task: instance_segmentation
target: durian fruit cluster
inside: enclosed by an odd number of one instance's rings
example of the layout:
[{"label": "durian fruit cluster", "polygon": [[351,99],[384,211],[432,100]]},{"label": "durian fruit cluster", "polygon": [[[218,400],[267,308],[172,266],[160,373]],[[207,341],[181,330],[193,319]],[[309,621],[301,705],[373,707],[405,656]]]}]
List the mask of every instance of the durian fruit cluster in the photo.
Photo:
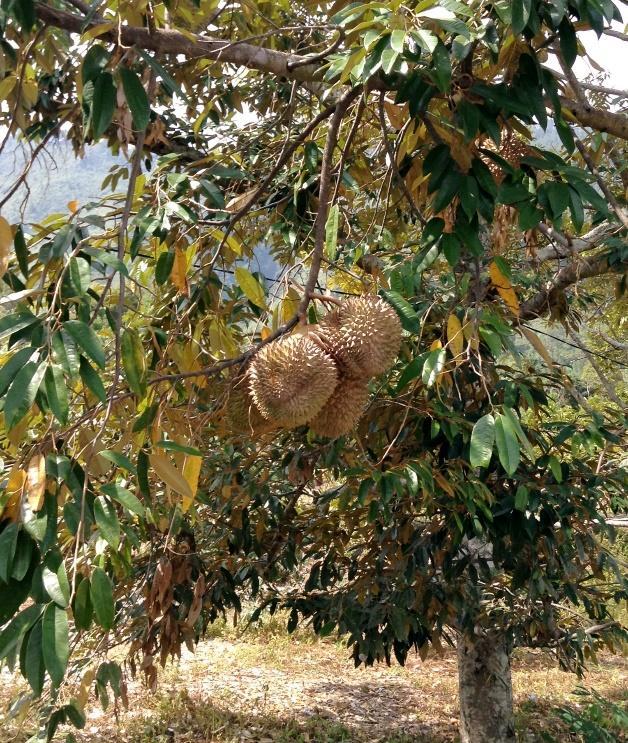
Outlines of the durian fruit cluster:
[{"label": "durian fruit cluster", "polygon": [[232,430],[261,433],[278,428],[288,429],[307,424],[318,435],[333,438],[346,434],[355,428],[368,403],[368,383],[371,378],[385,372],[392,364],[399,351],[401,340],[401,326],[395,310],[380,297],[362,296],[348,299],[326,314],[318,325],[306,326],[303,332],[281,338],[263,347],[232,386],[227,409],[228,424]]}]

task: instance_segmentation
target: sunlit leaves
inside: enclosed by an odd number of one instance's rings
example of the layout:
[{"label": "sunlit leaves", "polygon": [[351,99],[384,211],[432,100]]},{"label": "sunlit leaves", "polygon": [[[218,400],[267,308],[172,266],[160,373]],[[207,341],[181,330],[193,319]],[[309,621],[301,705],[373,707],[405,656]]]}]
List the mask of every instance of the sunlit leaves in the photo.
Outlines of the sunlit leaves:
[{"label": "sunlit leaves", "polygon": [[489,413],[481,417],[474,425],[471,436],[470,445],[470,462],[473,467],[487,467],[491,459],[493,447],[495,439],[495,420],[492,414]]},{"label": "sunlit leaves", "polygon": [[146,365],[143,347],[138,333],[132,329],[125,329],[122,334],[121,343],[121,354],[123,369],[128,383],[131,390],[140,397],[144,396],[146,392]]},{"label": "sunlit leaves", "polygon": [[235,270],[235,279],[245,296],[255,305],[262,308],[266,308],[266,300],[264,290],[259,282],[249,270],[239,265]]},{"label": "sunlit leaves", "polygon": [[47,367],[45,362],[39,362],[29,361],[15,376],[7,391],[4,409],[5,424],[10,428],[17,424],[29,411],[35,399]]},{"label": "sunlit leaves", "polygon": [[115,508],[109,499],[100,495],[95,499],[93,508],[95,520],[100,532],[105,540],[110,544],[113,549],[117,549],[120,541],[121,528]]}]

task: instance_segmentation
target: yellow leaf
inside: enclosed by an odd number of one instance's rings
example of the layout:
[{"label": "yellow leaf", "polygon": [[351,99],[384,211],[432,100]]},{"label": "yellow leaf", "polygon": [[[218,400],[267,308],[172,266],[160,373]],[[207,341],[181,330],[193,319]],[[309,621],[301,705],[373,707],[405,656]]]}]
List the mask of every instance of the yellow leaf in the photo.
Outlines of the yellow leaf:
[{"label": "yellow leaf", "polygon": [[536,333],[528,328],[522,327],[520,329],[522,333],[529,342],[541,357],[550,369],[554,369],[554,361],[546,348]]},{"label": "yellow leaf", "polygon": [[261,338],[263,341],[267,339],[271,334],[271,329],[266,326],[264,326],[261,330]]},{"label": "yellow leaf", "polygon": [[263,309],[266,309],[266,304],[264,290],[257,280],[246,268],[240,266],[235,269],[235,279],[241,289],[247,298],[254,304]]},{"label": "yellow leaf", "polygon": [[81,41],[87,41],[90,39],[95,38],[117,27],[115,22],[106,22],[94,26],[82,34]]},{"label": "yellow leaf", "polygon": [[236,212],[248,206],[252,198],[258,192],[258,186],[255,187],[235,196],[226,204],[225,209],[230,212]]},{"label": "yellow leaf", "polygon": [[36,80],[25,80],[22,85],[21,96],[23,103],[27,109],[31,109],[37,101],[39,92],[38,84]]},{"label": "yellow leaf", "polygon": [[17,82],[17,79],[14,75],[10,75],[2,80],[0,83],[0,101],[6,100],[13,90]]},{"label": "yellow leaf", "polygon": [[213,231],[212,236],[221,243],[224,239],[227,246],[238,256],[242,255],[243,250],[241,242],[232,234],[225,238],[225,232],[218,230]]},{"label": "yellow leaf", "polygon": [[14,466],[9,475],[6,490],[7,499],[3,509],[0,513],[3,519],[15,520],[18,516],[20,512],[20,507],[23,490],[26,482],[27,474],[23,469]]},{"label": "yellow leaf", "polygon": [[442,347],[442,342],[439,340],[441,339],[437,339],[432,342],[432,343],[429,350],[431,351],[435,350],[443,348]]},{"label": "yellow leaf", "polygon": [[281,322],[286,323],[292,319],[296,315],[300,300],[300,296],[294,287],[290,287],[281,302]]},{"label": "yellow leaf", "polygon": [[72,214],[76,213],[79,207],[79,202],[76,200],[72,200],[68,202],[67,206],[69,210]]},{"label": "yellow leaf", "polygon": [[33,456],[28,465],[26,484],[26,490],[28,502],[32,510],[35,512],[39,511],[43,507],[46,485],[45,458],[41,453]]},{"label": "yellow leaf", "polygon": [[447,323],[447,337],[449,350],[457,363],[461,362],[459,358],[463,352],[464,346],[464,338],[462,326],[460,321],[456,315],[452,313],[449,317]]},{"label": "yellow leaf", "polygon": [[188,482],[182,474],[171,462],[166,456],[158,454],[152,454],[150,457],[150,463],[158,477],[173,490],[180,494],[184,499],[193,500],[195,493],[193,493]]},{"label": "yellow leaf", "polygon": [[500,296],[514,315],[519,316],[519,302],[516,294],[510,282],[507,278],[501,271],[495,262],[491,262],[489,269],[489,273],[491,282],[497,290]]},{"label": "yellow leaf", "polygon": [[13,234],[10,226],[6,219],[0,216],[0,277],[2,277],[6,271],[8,267],[11,250],[13,243]]},{"label": "yellow leaf", "polygon": [[187,512],[192,504],[198,489],[198,483],[202,462],[202,456],[186,455],[183,467],[183,476],[188,484],[192,493],[192,498],[189,498],[183,495],[182,508],[183,512]]},{"label": "yellow leaf", "polygon": [[185,252],[183,251],[177,246],[175,249],[175,256],[170,278],[173,284],[182,295],[189,296],[189,290],[187,278],[187,260]]}]

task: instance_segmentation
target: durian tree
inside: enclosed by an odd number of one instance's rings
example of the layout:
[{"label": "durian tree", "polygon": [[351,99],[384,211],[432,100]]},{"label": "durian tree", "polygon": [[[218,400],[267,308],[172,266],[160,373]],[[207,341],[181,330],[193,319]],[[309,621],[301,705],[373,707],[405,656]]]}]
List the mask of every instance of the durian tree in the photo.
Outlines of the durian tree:
[{"label": "durian tree", "polygon": [[[307,620],[319,634],[344,636],[356,664],[405,659],[413,649],[426,661],[447,642],[459,648],[462,741],[515,741],[509,663],[514,646],[548,647],[565,667],[579,672],[601,645],[614,649],[626,636],[612,617],[612,603],[626,597],[626,581],[612,558],[607,515],[625,508],[623,397],[595,409],[542,342],[554,322],[572,333],[607,300],[611,281],[620,303],[626,288],[626,92],[605,85],[605,74],[579,81],[571,69],[586,53],[590,35],[625,43],[619,4],[606,0],[374,3],[103,0],[2,0],[0,14],[0,152],[16,137],[28,156],[3,184],[0,208],[23,217],[0,221],[0,441],[4,466],[0,487],[0,657],[29,681],[12,712],[38,722],[32,740],[50,740],[63,723],[81,727],[89,694],[125,700],[125,674],[142,671],[150,688],[157,684],[157,664],[196,644],[209,622],[228,612],[289,610],[288,630]],[[28,220],[29,178],[34,164],[57,138],[70,141],[77,157],[100,141],[122,158],[105,179],[98,200],[69,192],[67,211]],[[108,650],[123,644],[129,651],[124,668],[108,658]],[[557,399],[577,413],[555,416]]]}]

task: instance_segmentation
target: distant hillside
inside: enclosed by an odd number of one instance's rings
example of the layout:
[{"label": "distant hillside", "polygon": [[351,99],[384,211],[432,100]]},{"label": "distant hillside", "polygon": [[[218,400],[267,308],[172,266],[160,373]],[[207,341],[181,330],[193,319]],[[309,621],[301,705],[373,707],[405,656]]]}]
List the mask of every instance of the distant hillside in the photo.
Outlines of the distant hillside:
[{"label": "distant hillside", "polygon": [[[49,213],[67,210],[67,203],[73,199],[83,203],[100,195],[100,186],[112,165],[123,160],[113,156],[103,142],[86,148],[84,158],[76,158],[71,146],[66,140],[61,139],[53,142],[39,157],[30,171],[27,182],[30,191],[23,216],[26,222],[39,220]],[[11,140],[0,157],[0,197],[12,185],[22,172],[28,160],[28,150],[19,142]],[[1,213],[10,223],[20,220],[20,210],[29,190],[23,185],[4,207]]]}]

